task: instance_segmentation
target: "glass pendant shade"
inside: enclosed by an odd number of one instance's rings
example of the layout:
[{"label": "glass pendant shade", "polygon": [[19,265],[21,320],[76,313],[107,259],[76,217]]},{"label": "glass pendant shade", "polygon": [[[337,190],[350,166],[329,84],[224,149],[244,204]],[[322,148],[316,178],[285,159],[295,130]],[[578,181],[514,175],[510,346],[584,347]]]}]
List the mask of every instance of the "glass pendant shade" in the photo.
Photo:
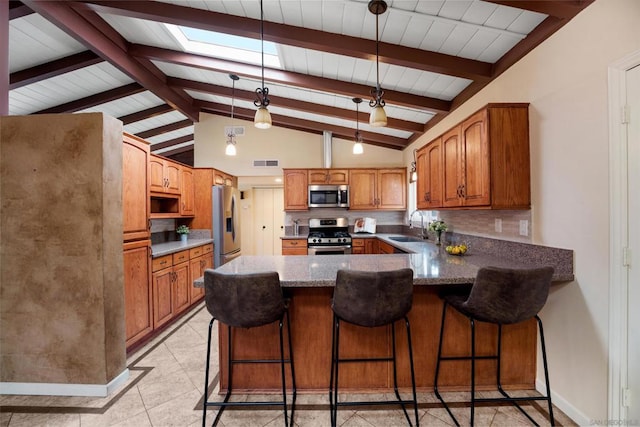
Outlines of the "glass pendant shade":
[{"label": "glass pendant shade", "polygon": [[271,117],[270,113],[266,107],[260,106],[256,111],[254,119],[254,124],[256,128],[263,129],[267,129],[271,127],[272,123]]},{"label": "glass pendant shade", "polygon": [[417,180],[417,171],[413,170],[411,173],[410,182],[416,182]]},{"label": "glass pendant shade", "polygon": [[363,154],[363,144],[360,142],[356,142],[353,147],[353,154]]},{"label": "glass pendant shade", "polygon": [[381,105],[376,105],[371,111],[369,121],[369,125],[376,127],[383,127],[387,125],[387,117],[386,113],[384,109]]},{"label": "glass pendant shade", "polygon": [[230,156],[234,156],[237,154],[236,150],[235,143],[231,142],[228,141],[226,146],[225,153],[226,155]]}]

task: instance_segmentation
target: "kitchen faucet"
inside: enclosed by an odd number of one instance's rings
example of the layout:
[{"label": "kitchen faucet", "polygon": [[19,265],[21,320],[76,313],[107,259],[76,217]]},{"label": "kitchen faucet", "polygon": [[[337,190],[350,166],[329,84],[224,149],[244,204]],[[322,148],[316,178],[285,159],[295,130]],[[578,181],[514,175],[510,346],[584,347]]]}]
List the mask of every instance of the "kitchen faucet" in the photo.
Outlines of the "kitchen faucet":
[{"label": "kitchen faucet", "polygon": [[421,231],[420,235],[423,239],[427,239],[428,238],[428,234],[425,229],[424,226],[424,217],[422,212],[418,209],[416,209],[410,214],[409,221],[409,228],[413,230],[413,224],[412,220],[415,213],[419,213],[421,218]]}]

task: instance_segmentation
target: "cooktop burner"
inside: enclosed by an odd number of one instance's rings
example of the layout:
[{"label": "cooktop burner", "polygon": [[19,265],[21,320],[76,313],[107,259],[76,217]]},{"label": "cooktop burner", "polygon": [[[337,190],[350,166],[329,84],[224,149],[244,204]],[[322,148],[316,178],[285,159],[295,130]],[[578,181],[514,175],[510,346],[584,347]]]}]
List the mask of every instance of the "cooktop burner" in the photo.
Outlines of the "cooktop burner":
[{"label": "cooktop burner", "polygon": [[323,219],[309,219],[309,225],[308,246],[337,245],[335,244],[346,245],[351,245],[351,237],[348,231],[348,218],[325,218]]}]

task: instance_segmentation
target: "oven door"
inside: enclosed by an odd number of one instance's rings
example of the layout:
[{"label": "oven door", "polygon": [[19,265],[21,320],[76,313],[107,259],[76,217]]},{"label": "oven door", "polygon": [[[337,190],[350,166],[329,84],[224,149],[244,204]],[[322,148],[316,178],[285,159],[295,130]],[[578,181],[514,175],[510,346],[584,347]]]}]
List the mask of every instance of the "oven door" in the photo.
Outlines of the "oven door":
[{"label": "oven door", "polygon": [[351,245],[333,245],[329,246],[308,246],[308,255],[338,255],[351,254],[352,252]]}]

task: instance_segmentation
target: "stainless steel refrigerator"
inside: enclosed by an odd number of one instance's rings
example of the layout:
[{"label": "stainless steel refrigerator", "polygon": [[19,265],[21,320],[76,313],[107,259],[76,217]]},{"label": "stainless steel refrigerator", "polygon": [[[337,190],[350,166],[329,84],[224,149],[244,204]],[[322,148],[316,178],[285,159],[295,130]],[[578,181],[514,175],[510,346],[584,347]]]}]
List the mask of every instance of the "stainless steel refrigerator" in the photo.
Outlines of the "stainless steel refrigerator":
[{"label": "stainless steel refrigerator", "polygon": [[212,199],[214,251],[214,267],[218,267],[241,255],[241,251],[240,244],[241,240],[240,233],[240,193],[238,189],[227,186],[216,185],[212,187]]}]

